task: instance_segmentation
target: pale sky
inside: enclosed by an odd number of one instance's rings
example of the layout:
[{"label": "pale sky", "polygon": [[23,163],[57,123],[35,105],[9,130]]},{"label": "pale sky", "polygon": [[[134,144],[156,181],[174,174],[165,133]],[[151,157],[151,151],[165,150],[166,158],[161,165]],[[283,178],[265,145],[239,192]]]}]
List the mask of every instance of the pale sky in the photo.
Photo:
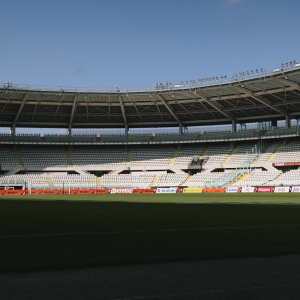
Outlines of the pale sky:
[{"label": "pale sky", "polygon": [[2,29],[0,49],[1,56],[0,65],[0,83],[9,82],[20,84],[90,87],[116,87],[152,86],[159,82],[169,81],[173,83],[207,77],[223,76],[258,68],[271,69],[290,61],[300,61],[299,53],[300,1],[290,0],[283,1],[243,0],[214,0],[210,1],[188,0],[153,0],[149,1],[125,0],[96,1],[92,0],[79,1],[73,0],[57,1],[35,0],[27,1],[13,0],[2,2],[0,24]]}]

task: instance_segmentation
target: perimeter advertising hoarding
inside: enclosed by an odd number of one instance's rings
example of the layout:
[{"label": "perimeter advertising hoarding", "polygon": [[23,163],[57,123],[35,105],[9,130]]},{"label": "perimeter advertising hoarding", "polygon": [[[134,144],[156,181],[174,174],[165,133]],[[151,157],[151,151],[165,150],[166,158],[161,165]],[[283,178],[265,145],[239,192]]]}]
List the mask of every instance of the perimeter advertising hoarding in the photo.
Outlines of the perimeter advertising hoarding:
[{"label": "perimeter advertising hoarding", "polygon": [[300,162],[280,162],[278,163],[272,163],[272,166],[274,167],[278,166],[276,167],[281,166],[300,166]]},{"label": "perimeter advertising hoarding", "polygon": [[255,188],[253,187],[242,187],[241,192],[255,192]]},{"label": "perimeter advertising hoarding", "polygon": [[274,193],[275,192],[290,192],[290,188],[288,187],[275,187]]},{"label": "perimeter advertising hoarding", "polygon": [[265,192],[269,193],[273,192],[273,187],[257,187],[256,193],[257,192]]},{"label": "perimeter advertising hoarding", "polygon": [[175,193],[177,192],[177,188],[157,188],[156,193]]},{"label": "perimeter advertising hoarding", "polygon": [[183,193],[201,193],[203,192],[203,188],[184,188],[182,192]]},{"label": "perimeter advertising hoarding", "polygon": [[300,192],[300,186],[296,186],[292,187],[292,190],[290,191],[295,192]]},{"label": "perimeter advertising hoarding", "polygon": [[238,192],[238,188],[236,187],[232,188],[226,188],[226,193],[230,192],[228,193],[237,192]]},{"label": "perimeter advertising hoarding", "polygon": [[130,194],[132,193],[132,189],[128,188],[114,188],[112,189],[111,190],[111,194]]}]

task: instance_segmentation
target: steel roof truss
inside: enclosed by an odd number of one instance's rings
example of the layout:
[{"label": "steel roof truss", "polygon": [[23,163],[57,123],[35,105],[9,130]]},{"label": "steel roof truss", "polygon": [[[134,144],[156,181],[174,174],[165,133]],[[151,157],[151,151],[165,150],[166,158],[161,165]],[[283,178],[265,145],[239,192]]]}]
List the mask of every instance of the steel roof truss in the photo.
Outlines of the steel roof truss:
[{"label": "steel roof truss", "polygon": [[120,97],[119,95],[119,100],[120,104],[123,117],[125,126],[126,126],[128,125],[126,116],[125,111],[124,105],[122,99],[121,95]]},{"label": "steel roof truss", "polygon": [[210,105],[217,110],[222,114],[224,115],[231,120],[234,120],[235,118],[232,113],[224,111],[224,107],[218,103],[214,100],[209,100],[209,98],[202,93],[197,91],[197,95],[207,102]]},{"label": "steel roof truss", "polygon": [[249,95],[258,101],[266,105],[274,110],[275,110],[280,113],[286,116],[288,116],[288,112],[285,110],[279,107],[276,107],[272,105],[271,101],[270,101],[266,99],[261,96],[255,95],[254,94],[252,91],[245,88],[244,87],[236,86],[236,88],[240,90],[240,91]]},{"label": "steel roof truss", "polygon": [[157,94],[159,98],[165,106],[169,111],[171,114],[180,125],[182,123],[180,119],[176,114],[173,109],[167,102],[162,95],[158,94]]}]

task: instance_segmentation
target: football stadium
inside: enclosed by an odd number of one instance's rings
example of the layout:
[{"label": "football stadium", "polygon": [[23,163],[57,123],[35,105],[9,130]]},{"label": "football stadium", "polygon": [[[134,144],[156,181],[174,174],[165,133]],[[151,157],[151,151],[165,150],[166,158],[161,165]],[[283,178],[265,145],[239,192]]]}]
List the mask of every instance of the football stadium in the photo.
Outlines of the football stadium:
[{"label": "football stadium", "polygon": [[[0,158],[1,166],[0,187],[1,273],[75,269],[94,267],[197,261],[259,257],[275,257],[300,253],[299,191],[300,185],[300,63],[293,61],[270,70],[257,69],[229,76],[200,79],[196,81],[173,83],[159,83],[155,86],[143,88],[86,88],[29,86],[7,83],[0,86],[0,127],[9,128],[10,133],[0,133]],[[63,134],[22,134],[17,132],[19,128],[42,128],[63,129]]]}]

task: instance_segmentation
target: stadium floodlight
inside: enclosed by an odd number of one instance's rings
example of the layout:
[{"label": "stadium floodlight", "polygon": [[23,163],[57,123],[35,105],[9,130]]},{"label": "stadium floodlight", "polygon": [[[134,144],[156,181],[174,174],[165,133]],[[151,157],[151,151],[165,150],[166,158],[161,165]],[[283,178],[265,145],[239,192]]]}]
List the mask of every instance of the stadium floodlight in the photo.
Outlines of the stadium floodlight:
[{"label": "stadium floodlight", "polygon": [[281,66],[283,70],[284,68],[284,64],[282,62]]},{"label": "stadium floodlight", "polygon": [[258,70],[257,68],[256,71],[257,75],[259,71]]},{"label": "stadium floodlight", "polygon": [[288,63],[286,63],[286,67],[288,67]]},{"label": "stadium floodlight", "polygon": [[246,73],[242,72],[242,75],[245,76],[245,74]]},{"label": "stadium floodlight", "polygon": [[251,71],[252,75],[254,73],[252,69]]},{"label": "stadium floodlight", "polygon": [[188,81],[186,81],[187,86],[188,85]]},{"label": "stadium floodlight", "polygon": [[226,81],[227,77],[227,76],[224,77]]},{"label": "stadium floodlight", "polygon": [[216,77],[216,81],[218,81],[218,77]]},{"label": "stadium floodlight", "polygon": [[296,60],[293,61],[294,65],[296,64]]}]

